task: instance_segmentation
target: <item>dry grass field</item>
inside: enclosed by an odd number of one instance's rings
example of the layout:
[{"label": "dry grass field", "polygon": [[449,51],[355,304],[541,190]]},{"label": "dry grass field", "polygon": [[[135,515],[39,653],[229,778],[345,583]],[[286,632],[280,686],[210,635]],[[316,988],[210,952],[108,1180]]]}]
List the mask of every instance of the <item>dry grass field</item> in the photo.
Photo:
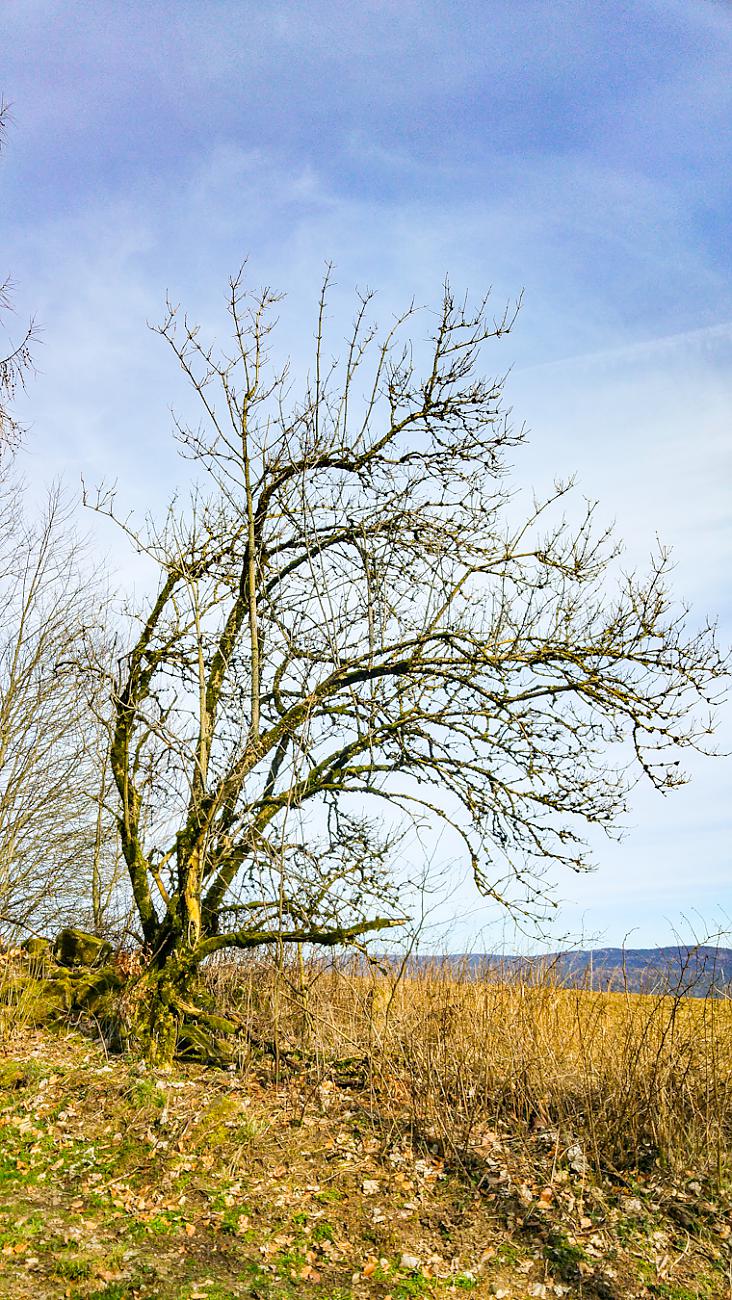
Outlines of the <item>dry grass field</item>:
[{"label": "dry grass field", "polygon": [[147,1297],[193,1300],[404,1300],[465,1294],[501,1300],[562,1296],[599,1300],[662,1297],[666,1300],[731,1300],[730,1139],[732,1131],[732,1008],[729,1001],[566,990],[546,979],[533,985],[479,979],[439,964],[398,976],[396,970],[347,969],[294,961],[289,965],[236,962],[211,967],[206,977],[222,1008],[235,1005],[249,1026],[236,1070],[218,1071],[180,1061],[171,1072],[151,1071],[131,1055],[111,1054],[99,1022],[45,1024],[31,985],[0,1015],[0,1296],[108,1300]]},{"label": "dry grass field", "polygon": [[732,1002],[726,999],[595,992],[557,987],[550,973],[533,983],[480,979],[437,962],[409,975],[375,969],[367,975],[311,965],[286,968],[240,963],[215,968],[208,974],[221,1004],[245,1008],[255,1041],[265,1041],[285,1067],[304,1058],[322,1070],[356,1070],[390,1113],[403,1115],[416,1133],[428,1134],[458,1160],[468,1153],[481,1125],[509,1124],[519,1130],[570,1135],[582,1146],[584,1160],[597,1172],[617,1175],[658,1165],[671,1170],[689,1166],[722,1186],[726,1179],[732,1129]]}]

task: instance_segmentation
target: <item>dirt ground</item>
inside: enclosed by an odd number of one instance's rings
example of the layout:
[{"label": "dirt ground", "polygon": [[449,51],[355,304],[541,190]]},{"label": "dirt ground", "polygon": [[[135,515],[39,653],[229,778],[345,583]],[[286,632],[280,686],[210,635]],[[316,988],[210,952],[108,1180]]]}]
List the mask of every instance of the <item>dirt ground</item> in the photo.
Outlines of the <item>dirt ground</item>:
[{"label": "dirt ground", "polygon": [[584,1297],[588,1300],[732,1298],[731,1203],[687,1172],[675,1185],[653,1172],[627,1183],[592,1180],[578,1150],[564,1149],[553,1133],[476,1132],[469,1152],[450,1158],[426,1135],[410,1134],[398,1115],[381,1113],[378,1097],[361,1088],[297,1075],[276,1085],[265,1063],[243,1075],[179,1066],[170,1073],[152,1073],[133,1058],[107,1056],[102,1046],[76,1032],[24,1030],[4,1046],[0,1060],[0,1296],[110,1300],[144,1297],[222,1300],[226,1297],[317,1300],[394,1300],[459,1295],[514,1300],[526,1297]]}]

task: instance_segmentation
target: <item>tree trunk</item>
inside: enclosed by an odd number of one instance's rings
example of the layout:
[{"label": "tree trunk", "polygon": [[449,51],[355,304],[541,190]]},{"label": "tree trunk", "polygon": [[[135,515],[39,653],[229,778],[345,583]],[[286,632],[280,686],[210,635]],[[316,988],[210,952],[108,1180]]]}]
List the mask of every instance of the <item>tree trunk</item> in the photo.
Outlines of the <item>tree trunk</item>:
[{"label": "tree trunk", "polygon": [[181,945],[157,963],[153,963],[136,986],[130,1035],[139,1045],[147,1060],[158,1067],[170,1065],[175,1057],[198,1060],[204,1063],[225,1067],[235,1061],[235,1036],[239,1027],[234,1020],[216,1014],[214,1001],[201,985],[198,973],[198,964],[188,948]]}]

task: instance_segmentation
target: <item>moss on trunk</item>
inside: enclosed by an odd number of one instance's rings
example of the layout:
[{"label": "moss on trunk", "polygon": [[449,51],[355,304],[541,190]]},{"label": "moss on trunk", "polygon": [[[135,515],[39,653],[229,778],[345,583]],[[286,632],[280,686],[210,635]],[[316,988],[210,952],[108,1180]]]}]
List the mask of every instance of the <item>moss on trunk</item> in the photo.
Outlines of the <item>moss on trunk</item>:
[{"label": "moss on trunk", "polygon": [[159,968],[151,967],[141,978],[135,991],[131,1030],[133,1040],[151,1063],[167,1066],[177,1056],[223,1067],[233,1063],[236,1055],[236,1036],[241,1027],[232,1019],[217,1014],[214,1001],[201,986],[195,961],[186,953],[173,953]]}]

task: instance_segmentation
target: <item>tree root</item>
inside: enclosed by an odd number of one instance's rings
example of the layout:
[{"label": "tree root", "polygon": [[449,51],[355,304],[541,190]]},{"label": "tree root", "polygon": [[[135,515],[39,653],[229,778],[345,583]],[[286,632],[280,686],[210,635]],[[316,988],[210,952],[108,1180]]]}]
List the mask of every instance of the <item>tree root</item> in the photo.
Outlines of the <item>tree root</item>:
[{"label": "tree root", "polygon": [[131,1046],[142,1051],[150,1062],[159,1066],[168,1066],[175,1058],[228,1069],[235,1064],[238,1054],[238,1046],[245,1029],[243,1021],[235,1015],[220,1015],[213,998],[201,986],[196,977],[196,972],[172,961],[160,970],[149,969],[132,986],[126,999]]}]

